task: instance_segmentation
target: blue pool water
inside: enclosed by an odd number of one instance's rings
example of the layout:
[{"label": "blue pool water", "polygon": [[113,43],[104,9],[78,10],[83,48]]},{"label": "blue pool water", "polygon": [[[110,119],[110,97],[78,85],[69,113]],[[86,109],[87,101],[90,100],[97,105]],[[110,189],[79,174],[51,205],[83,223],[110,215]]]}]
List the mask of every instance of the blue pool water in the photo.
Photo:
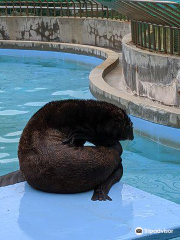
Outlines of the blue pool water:
[{"label": "blue pool water", "polygon": [[[19,168],[17,154],[17,148],[20,135],[29,118],[42,106],[49,101],[56,100],[74,98],[89,99],[93,98],[88,87],[88,79],[90,71],[96,66],[100,64],[102,60],[92,57],[83,56],[74,54],[51,52],[20,50],[1,50],[0,55],[0,175],[13,171]],[[132,142],[124,142],[123,145],[125,150],[123,154],[124,175],[121,181],[130,185],[180,204],[180,199],[179,195],[180,189],[180,139],[178,139],[180,135],[180,130],[164,127],[154,124],[132,117],[136,131],[135,138]],[[171,142],[170,147],[166,146],[166,140],[162,141],[161,135],[165,139],[164,132],[172,133],[175,142]],[[153,140],[141,135],[146,135],[146,130]]]}]

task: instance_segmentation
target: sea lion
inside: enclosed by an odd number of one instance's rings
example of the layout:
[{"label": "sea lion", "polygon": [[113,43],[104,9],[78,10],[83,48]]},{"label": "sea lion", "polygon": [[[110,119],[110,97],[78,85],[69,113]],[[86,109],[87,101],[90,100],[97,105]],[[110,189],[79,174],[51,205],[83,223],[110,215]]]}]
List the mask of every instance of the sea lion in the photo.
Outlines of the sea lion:
[{"label": "sea lion", "polygon": [[[123,172],[122,161],[121,157],[122,152],[122,148],[119,142],[121,140],[133,139],[133,128],[132,123],[125,111],[109,103],[92,100],[64,100],[51,102],[47,104],[34,114],[25,127],[21,136],[18,149],[18,154],[20,166],[20,171],[22,175],[22,180],[25,178],[28,183],[34,188],[47,192],[60,193],[73,193],[82,192],[94,189],[92,200],[111,200],[108,193],[113,184],[117,182],[121,179]],[[84,146],[86,141],[92,142],[95,146]]]}]

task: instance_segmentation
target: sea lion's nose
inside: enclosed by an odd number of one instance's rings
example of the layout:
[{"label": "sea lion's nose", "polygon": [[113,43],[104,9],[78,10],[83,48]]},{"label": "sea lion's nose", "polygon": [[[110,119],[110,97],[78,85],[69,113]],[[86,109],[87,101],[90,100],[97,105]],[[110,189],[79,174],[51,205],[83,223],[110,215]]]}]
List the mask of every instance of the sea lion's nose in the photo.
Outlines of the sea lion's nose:
[{"label": "sea lion's nose", "polygon": [[129,140],[133,140],[134,139],[134,135],[131,135],[129,138]]}]

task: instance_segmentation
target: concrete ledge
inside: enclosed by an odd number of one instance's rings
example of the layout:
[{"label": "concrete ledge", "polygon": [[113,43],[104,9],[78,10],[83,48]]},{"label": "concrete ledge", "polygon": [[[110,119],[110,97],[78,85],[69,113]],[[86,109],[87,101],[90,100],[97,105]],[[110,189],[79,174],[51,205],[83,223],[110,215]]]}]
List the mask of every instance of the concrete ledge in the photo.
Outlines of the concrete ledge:
[{"label": "concrete ledge", "polygon": [[142,118],[146,120],[160,124],[178,128],[180,128],[180,109],[174,108],[175,107],[164,106],[160,104],[152,102],[149,101],[144,98],[136,97],[126,93],[113,88],[106,83],[105,84],[104,80],[99,78],[99,74],[96,71],[97,67],[96,69],[92,71],[90,75],[90,89],[92,93],[96,98],[100,100],[109,102],[121,108],[122,108],[126,109],[127,113],[137,117]]},{"label": "concrete ledge", "polygon": [[106,51],[105,49],[101,48],[83,45],[76,44],[62,43],[51,42],[31,41],[25,41],[7,40],[0,40],[0,48],[5,49],[22,49],[33,50],[52,51],[57,51],[74,53],[78,54],[87,55],[96,56],[102,59],[106,59],[108,55],[108,51],[109,52],[115,53],[113,51],[109,50]]},{"label": "concrete ledge", "polygon": [[105,60],[102,64],[96,67],[91,73],[89,77],[90,79],[90,90],[97,99],[113,103],[119,107],[126,109],[129,114],[154,122],[161,124],[170,126],[180,128],[180,109],[175,108],[166,106],[159,104],[147,101],[145,99],[133,96],[124,92],[122,92],[108,85],[104,80],[105,76],[109,73],[118,65],[119,61],[119,57],[117,53],[113,51],[108,49],[91,46],[75,44],[62,43],[50,42],[30,41],[26,41],[0,40],[0,48],[23,49],[51,51],[58,51],[76,53],[94,56],[98,57]]}]

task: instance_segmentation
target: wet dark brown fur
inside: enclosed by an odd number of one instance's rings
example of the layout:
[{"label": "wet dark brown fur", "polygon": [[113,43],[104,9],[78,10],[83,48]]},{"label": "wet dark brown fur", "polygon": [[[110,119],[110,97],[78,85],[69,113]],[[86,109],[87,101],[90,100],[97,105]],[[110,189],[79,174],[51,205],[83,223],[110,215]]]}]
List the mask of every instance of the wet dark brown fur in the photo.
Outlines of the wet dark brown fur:
[{"label": "wet dark brown fur", "polygon": [[[106,180],[121,163],[120,153],[113,147],[114,143],[120,140],[133,139],[132,123],[126,113],[121,109],[109,103],[90,100],[66,100],[64,101],[57,101],[48,103],[42,108],[30,119],[23,132],[19,144],[18,153],[20,164],[20,169],[28,183],[33,187],[42,191],[60,193],[70,193],[81,192],[93,189]],[[62,142],[63,140],[68,138],[72,132],[76,132],[72,135],[78,137],[71,146]],[[96,147],[84,146],[85,141],[84,136],[88,137],[90,142],[94,143]]]}]

